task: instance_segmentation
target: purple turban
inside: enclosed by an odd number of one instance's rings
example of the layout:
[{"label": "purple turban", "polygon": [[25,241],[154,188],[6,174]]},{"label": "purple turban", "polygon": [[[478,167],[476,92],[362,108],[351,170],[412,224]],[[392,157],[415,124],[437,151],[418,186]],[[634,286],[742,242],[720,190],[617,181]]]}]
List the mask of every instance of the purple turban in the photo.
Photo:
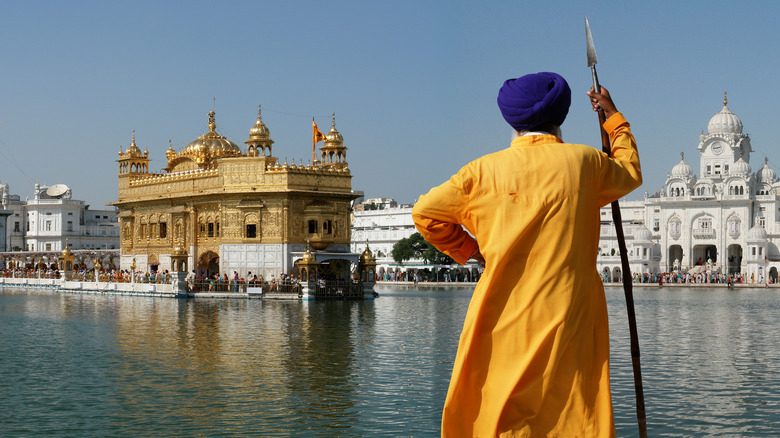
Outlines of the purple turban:
[{"label": "purple turban", "polygon": [[561,126],[566,117],[571,101],[571,91],[565,79],[556,73],[548,72],[542,72],[535,74],[529,74],[516,79],[510,79],[505,81],[498,94],[497,102],[504,119],[517,131],[534,129],[546,123],[550,123]]}]

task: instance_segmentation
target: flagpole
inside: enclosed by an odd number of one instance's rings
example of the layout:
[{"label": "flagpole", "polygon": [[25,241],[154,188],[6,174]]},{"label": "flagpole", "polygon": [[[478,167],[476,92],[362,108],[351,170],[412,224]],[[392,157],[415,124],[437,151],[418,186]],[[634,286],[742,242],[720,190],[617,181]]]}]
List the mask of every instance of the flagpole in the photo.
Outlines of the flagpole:
[{"label": "flagpole", "polygon": [[312,140],[313,138],[312,155],[312,165],[314,165],[316,156],[316,145],[317,137],[315,132],[314,131],[316,125],[313,116],[312,120],[313,126],[313,135]]}]

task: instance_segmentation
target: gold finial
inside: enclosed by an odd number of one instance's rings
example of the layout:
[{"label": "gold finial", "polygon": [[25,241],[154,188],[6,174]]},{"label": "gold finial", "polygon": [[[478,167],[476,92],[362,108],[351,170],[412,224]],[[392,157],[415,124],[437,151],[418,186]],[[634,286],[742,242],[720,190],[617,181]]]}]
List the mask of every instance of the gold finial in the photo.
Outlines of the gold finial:
[{"label": "gold finial", "polygon": [[769,157],[765,156],[765,165],[768,165],[768,158]]},{"label": "gold finial", "polygon": [[681,161],[684,161],[684,152],[681,152]]},{"label": "gold finial", "polygon": [[258,108],[258,120],[262,122],[261,110],[261,106],[259,103]]},{"label": "gold finial", "polygon": [[215,119],[215,111],[212,109],[213,110],[208,113],[208,122],[210,130],[211,131],[215,131],[216,126]]},{"label": "gold finial", "polygon": [[332,129],[335,129],[335,112],[333,112],[332,115]]},{"label": "gold finial", "polygon": [[724,89],[724,99],[723,101],[725,107],[727,104],[727,93]]}]

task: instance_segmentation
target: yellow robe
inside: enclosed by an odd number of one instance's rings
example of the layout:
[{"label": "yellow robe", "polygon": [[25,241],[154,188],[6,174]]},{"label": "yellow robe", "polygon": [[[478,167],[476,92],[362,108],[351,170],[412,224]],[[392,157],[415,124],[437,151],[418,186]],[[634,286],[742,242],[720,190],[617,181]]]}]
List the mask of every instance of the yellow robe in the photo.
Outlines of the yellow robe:
[{"label": "yellow robe", "polygon": [[[606,302],[596,263],[600,226],[599,208],[630,192],[641,184],[641,171],[635,142],[623,114],[615,113],[604,125],[612,140],[613,159],[593,147],[564,143],[553,135],[522,136],[513,140],[510,148],[490,154],[465,165],[453,178],[418,199],[412,213],[417,228],[428,241],[463,265],[479,246],[486,262],[484,273],[475,289],[465,320],[442,417],[442,437],[598,437],[615,435],[609,380],[609,339]],[[461,224],[477,239],[462,230]]]}]

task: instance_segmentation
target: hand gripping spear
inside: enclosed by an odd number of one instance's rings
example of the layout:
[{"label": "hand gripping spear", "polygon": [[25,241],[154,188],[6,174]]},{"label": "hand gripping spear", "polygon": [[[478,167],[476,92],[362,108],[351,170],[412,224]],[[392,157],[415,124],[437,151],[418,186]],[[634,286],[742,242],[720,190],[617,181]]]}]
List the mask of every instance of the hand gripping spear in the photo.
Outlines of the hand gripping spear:
[{"label": "hand gripping spear", "polygon": [[[641,374],[640,355],[632,288],[632,281],[622,225],[622,221],[618,201],[614,201],[611,205],[613,220],[615,225],[621,261],[623,276],[623,283],[626,301],[630,335],[630,348],[632,359],[635,386],[637,415],[640,437],[647,438],[646,418]],[[586,16],[585,21],[586,29],[587,63],[591,69],[595,93],[601,93],[601,88],[599,84],[596,69],[597,58],[588,21]],[[603,128],[606,118],[603,110],[599,108],[598,112],[599,124],[602,142],[602,150],[608,155],[612,154],[609,136]]]}]

